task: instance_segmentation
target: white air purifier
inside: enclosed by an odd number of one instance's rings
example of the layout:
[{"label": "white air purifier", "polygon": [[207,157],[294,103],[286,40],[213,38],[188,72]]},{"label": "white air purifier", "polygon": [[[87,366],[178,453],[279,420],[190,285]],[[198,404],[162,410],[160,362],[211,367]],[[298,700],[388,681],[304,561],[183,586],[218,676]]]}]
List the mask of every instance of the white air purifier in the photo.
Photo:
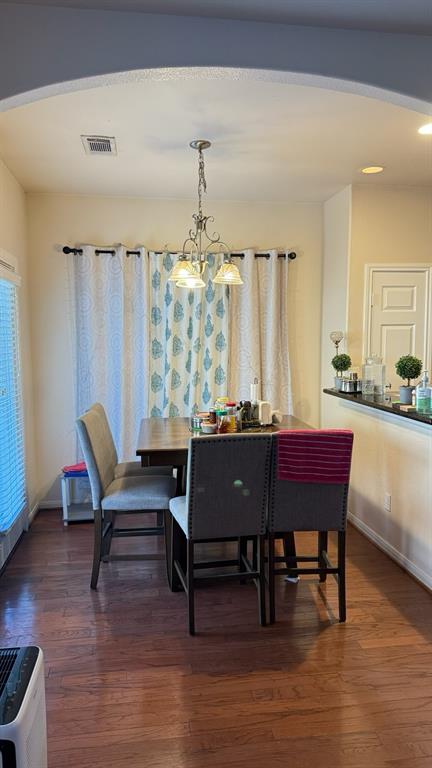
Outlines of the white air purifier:
[{"label": "white air purifier", "polygon": [[47,768],[47,744],[45,690],[43,654],[41,648],[31,646],[19,648],[0,648],[0,768]]}]

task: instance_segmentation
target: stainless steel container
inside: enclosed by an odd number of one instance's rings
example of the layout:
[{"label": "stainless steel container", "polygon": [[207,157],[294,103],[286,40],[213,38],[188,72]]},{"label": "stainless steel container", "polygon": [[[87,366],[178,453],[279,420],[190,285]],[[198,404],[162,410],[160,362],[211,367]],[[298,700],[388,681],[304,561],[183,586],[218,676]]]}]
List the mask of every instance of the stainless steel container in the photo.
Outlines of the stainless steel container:
[{"label": "stainless steel container", "polygon": [[341,388],[340,392],[353,394],[362,392],[362,381],[358,379],[350,378],[348,379],[342,379]]}]

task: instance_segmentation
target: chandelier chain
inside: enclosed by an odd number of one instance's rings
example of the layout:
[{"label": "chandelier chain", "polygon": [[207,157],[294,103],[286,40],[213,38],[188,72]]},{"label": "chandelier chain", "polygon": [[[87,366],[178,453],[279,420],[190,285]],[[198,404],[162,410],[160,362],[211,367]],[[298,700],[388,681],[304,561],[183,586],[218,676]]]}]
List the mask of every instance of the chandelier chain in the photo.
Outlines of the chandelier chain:
[{"label": "chandelier chain", "polygon": [[205,168],[203,152],[200,148],[199,151],[198,174],[198,209],[199,216],[201,219],[203,215],[202,208],[202,193],[207,191],[207,187],[205,175]]}]

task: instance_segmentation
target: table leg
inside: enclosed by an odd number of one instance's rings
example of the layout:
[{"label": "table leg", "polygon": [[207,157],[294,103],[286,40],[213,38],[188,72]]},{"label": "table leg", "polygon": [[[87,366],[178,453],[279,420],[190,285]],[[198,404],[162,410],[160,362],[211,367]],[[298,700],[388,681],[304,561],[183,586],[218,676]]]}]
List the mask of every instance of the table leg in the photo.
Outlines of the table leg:
[{"label": "table leg", "polygon": [[185,467],[182,465],[176,467],[177,473],[176,496],[180,496],[185,495]]},{"label": "table leg", "polygon": [[186,573],[188,568],[188,541],[183,531],[180,527],[175,519],[171,515],[171,546],[170,567],[172,571],[171,576],[171,583],[170,587],[173,592],[183,591],[183,587],[180,580],[176,569],[172,567],[172,563],[175,559],[179,564],[183,573]]},{"label": "table leg", "polygon": [[297,567],[297,560],[293,561],[288,559],[296,556],[296,548],[294,534],[293,532],[288,532],[283,535],[283,544],[284,556],[286,559],[286,567]]},{"label": "table leg", "polygon": [[172,516],[169,510],[164,510],[164,532],[165,544],[166,566],[167,577],[169,588],[172,589],[172,579],[171,558],[172,536]]}]

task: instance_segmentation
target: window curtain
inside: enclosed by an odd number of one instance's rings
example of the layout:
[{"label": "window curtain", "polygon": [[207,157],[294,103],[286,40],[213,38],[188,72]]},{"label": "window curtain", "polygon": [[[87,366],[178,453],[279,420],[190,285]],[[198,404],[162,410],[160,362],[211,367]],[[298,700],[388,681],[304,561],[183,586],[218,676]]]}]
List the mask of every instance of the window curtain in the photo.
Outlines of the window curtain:
[{"label": "window curtain", "polygon": [[229,315],[229,292],[225,286],[214,284],[212,280],[223,260],[223,256],[210,254],[205,275],[206,288],[191,290],[176,287],[168,278],[176,257],[168,252],[163,255],[150,252],[149,259],[151,294],[150,335],[150,369],[149,412],[151,416],[175,417],[189,415],[193,408],[206,409],[219,396],[227,394]]},{"label": "window curtain", "polygon": [[292,407],[288,344],[288,260],[278,258],[276,251],[270,251],[270,259],[256,258],[253,250],[248,250],[240,265],[244,285],[228,288],[211,281],[222,261],[222,255],[210,255],[205,277],[207,287],[197,290],[180,289],[167,280],[176,256],[169,253],[157,254],[138,247],[140,255],[127,256],[124,246],[116,247],[114,255],[96,253],[95,246],[85,245],[82,253],[74,256],[73,280],[75,312],[76,361],[76,413],[82,413],[96,401],[101,401],[107,412],[120,460],[134,459],[140,419],[149,416],[188,416],[194,408],[207,409],[218,396],[228,395],[238,400],[250,398],[250,385],[256,376],[260,383],[259,395],[284,413],[292,414]]},{"label": "window curtain", "polygon": [[84,245],[82,254],[74,255],[75,323],[76,341],[76,410],[79,415],[97,401],[101,402],[106,409],[119,455],[122,460],[135,458],[136,442],[141,418],[148,414],[149,352],[149,305],[148,258],[144,248],[137,248],[141,254],[128,256],[124,247],[117,247],[113,256],[106,254],[96,255],[94,246]]},{"label": "window curtain", "polygon": [[270,258],[255,258],[255,252],[249,248],[245,253],[245,258],[238,262],[244,284],[233,288],[230,294],[230,339],[229,386],[230,392],[238,399],[250,399],[250,385],[256,377],[259,382],[258,392],[261,399],[270,401],[273,407],[285,414],[292,414],[292,399],[288,344],[288,283],[289,259],[279,258],[276,250],[269,251]]}]

